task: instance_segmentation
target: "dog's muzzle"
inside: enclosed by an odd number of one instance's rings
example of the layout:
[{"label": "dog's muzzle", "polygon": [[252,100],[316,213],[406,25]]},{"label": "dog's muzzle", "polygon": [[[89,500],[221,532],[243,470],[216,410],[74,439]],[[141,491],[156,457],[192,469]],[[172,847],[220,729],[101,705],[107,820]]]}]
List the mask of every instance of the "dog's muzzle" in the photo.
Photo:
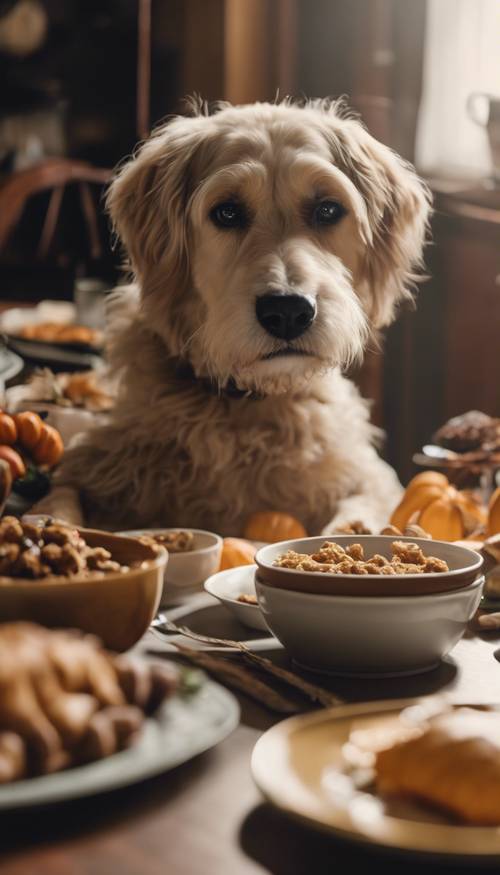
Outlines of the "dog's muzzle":
[{"label": "dog's muzzle", "polygon": [[309,297],[297,294],[288,294],[272,293],[260,296],[256,300],[256,315],[259,322],[266,332],[272,336],[283,340],[290,341],[300,337],[310,326],[316,317],[316,305]]}]

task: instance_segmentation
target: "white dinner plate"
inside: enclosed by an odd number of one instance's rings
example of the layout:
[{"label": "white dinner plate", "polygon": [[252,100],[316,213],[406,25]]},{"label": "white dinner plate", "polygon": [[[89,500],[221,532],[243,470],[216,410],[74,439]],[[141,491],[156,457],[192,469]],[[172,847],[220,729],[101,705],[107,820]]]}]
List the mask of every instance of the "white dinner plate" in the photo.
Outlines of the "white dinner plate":
[{"label": "white dinner plate", "polygon": [[196,693],[186,697],[175,696],[164,703],[155,716],[147,719],[137,742],[128,749],[93,763],[52,774],[15,782],[0,786],[0,810],[43,805],[96,794],[132,784],[173,768],[212,747],[234,730],[239,720],[239,706],[233,695],[218,684],[206,679]]},{"label": "white dinner plate", "polygon": [[262,631],[270,632],[259,606],[238,601],[239,595],[256,595],[255,582],[256,565],[252,564],[229,569],[214,574],[205,580],[204,587],[207,592],[216,598],[245,626]]},{"label": "white dinner plate", "polygon": [[500,857],[500,828],[471,826],[459,823],[420,804],[384,799],[370,792],[357,789],[344,765],[342,749],[352,730],[379,729],[385,733],[395,724],[403,707],[430,701],[414,699],[342,706],[285,720],[267,731],[258,741],[253,752],[251,765],[253,776],[258,786],[269,801],[285,812],[316,827],[334,832],[342,837],[367,844],[420,853],[471,858]]}]

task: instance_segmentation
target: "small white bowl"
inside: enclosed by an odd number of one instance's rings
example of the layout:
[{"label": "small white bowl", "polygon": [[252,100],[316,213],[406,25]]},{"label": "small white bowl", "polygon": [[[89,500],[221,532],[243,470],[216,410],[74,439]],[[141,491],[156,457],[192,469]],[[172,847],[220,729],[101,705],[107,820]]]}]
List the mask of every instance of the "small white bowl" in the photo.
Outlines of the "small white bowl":
[{"label": "small white bowl", "polygon": [[216,572],[220,565],[223,541],[219,535],[208,531],[184,527],[170,527],[119,532],[129,537],[153,536],[170,532],[189,531],[194,534],[194,549],[183,553],[169,552],[167,567],[165,571],[165,580],[160,605],[165,605],[171,597],[183,593],[189,593],[200,589],[207,578]]},{"label": "small white bowl", "polygon": [[259,606],[239,601],[237,596],[244,595],[256,595],[255,584],[255,565],[247,565],[224,570],[213,575],[206,580],[204,586],[205,590],[221,602],[235,617],[239,622],[248,627],[261,631],[269,631]]},{"label": "small white bowl", "polygon": [[417,596],[413,595],[364,597],[355,596],[321,595],[289,590],[266,584],[256,578],[256,589],[259,605],[270,629],[297,663],[306,668],[331,674],[371,677],[419,673],[435,668],[463,635],[467,623],[473,616],[480,602],[484,581],[484,576],[479,576],[471,585],[453,591]]}]

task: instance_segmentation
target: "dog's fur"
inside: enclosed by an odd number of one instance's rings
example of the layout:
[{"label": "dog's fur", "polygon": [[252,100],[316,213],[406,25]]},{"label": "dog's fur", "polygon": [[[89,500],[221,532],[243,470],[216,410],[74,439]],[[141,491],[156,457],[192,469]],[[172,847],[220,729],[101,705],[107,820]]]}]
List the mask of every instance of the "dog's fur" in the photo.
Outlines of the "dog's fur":
[{"label": "dog's fur", "polygon": [[[267,509],[289,511],[301,520],[312,535],[354,518],[375,527],[385,522],[401,491],[396,475],[377,455],[367,405],[341,372],[360,356],[377,331],[392,320],[397,303],[408,296],[420,262],[429,208],[428,192],[410,166],[371,136],[335,102],[311,101],[300,107],[289,103],[240,106],[220,105],[212,115],[201,108],[193,118],[177,117],[160,128],[120,170],[110,189],[109,206],[116,229],[128,252],[137,285],[115,292],[111,308],[110,361],[119,378],[119,397],[109,425],[89,432],[66,456],[58,481],[79,488],[91,523],[118,526],[180,525],[212,529],[225,534],[239,534],[252,511]],[[316,300],[317,316],[308,331],[292,344],[301,355],[266,358],[287,345],[267,334],[255,317],[255,298],[276,288],[309,295]],[[251,220],[247,230],[220,230],[209,220],[210,209],[230,197],[244,203]],[[309,206],[326,197],[342,203],[347,214],[333,227],[313,227],[305,220]],[[179,360],[190,362],[195,378],[185,380],[176,370]],[[224,389],[229,384],[248,391],[248,397],[233,398]],[[221,392],[207,392],[207,377]]]}]

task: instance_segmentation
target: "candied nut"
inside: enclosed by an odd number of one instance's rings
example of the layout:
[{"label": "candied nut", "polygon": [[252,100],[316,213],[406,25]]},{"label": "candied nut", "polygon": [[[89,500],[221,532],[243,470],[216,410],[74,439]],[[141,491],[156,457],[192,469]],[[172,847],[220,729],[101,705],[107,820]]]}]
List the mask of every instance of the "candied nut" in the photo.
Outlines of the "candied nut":
[{"label": "candied nut", "polygon": [[22,521],[21,524],[23,532],[25,537],[30,539],[36,543],[41,539],[42,535],[42,529],[38,526],[32,523]]},{"label": "candied nut", "polygon": [[392,525],[388,525],[381,530],[380,534],[383,535],[400,536],[403,534],[400,529]]},{"label": "candied nut", "polygon": [[19,543],[22,541],[24,534],[22,526],[19,520],[15,517],[11,516],[6,516],[0,522],[0,542]]},{"label": "candied nut", "polygon": [[10,542],[4,544],[0,544],[0,574],[5,575],[11,575],[13,571],[16,562],[20,554],[20,545]]},{"label": "candied nut", "polygon": [[368,561],[365,565],[366,572],[369,574],[375,574],[380,575],[382,572],[382,566],[379,565],[370,561]]},{"label": "candied nut", "polygon": [[349,574],[353,573],[352,569],[353,569],[354,562],[351,558],[346,556],[342,561],[331,567],[331,570],[336,573],[343,574]]},{"label": "candied nut", "polygon": [[275,560],[275,564],[281,567],[294,569],[299,567],[300,563],[304,560],[308,561],[314,558],[306,554],[300,554],[294,551],[290,550]]},{"label": "candied nut", "polygon": [[389,560],[385,557],[379,554],[374,554],[374,556],[368,561],[371,563],[381,567],[389,564]]},{"label": "candied nut", "polygon": [[421,548],[417,544],[410,542],[395,541],[392,545],[393,555],[403,562],[407,562],[413,564],[423,565],[425,562],[425,557]]},{"label": "candied nut", "polygon": [[354,562],[352,568],[351,573],[353,574],[360,575],[364,575],[368,574],[368,571],[366,570],[365,563],[361,561],[357,562]]},{"label": "candied nut", "polygon": [[423,538],[428,539],[432,539],[431,535],[417,524],[414,523],[407,526],[404,530],[404,536]]},{"label": "candied nut", "polygon": [[346,554],[352,558],[357,561],[362,561],[364,558],[364,551],[362,545],[357,543],[349,546],[345,549]]},{"label": "candied nut", "polygon": [[102,565],[109,561],[111,558],[111,553],[103,547],[99,547],[95,548],[88,548],[84,555],[89,569],[94,570],[100,570]]},{"label": "candied nut", "polygon": [[46,565],[42,562],[39,549],[35,548],[20,552],[18,559],[15,564],[15,574],[23,577],[38,578],[44,576],[47,569]]},{"label": "candied nut", "polygon": [[320,563],[314,560],[308,556],[302,560],[298,566],[297,566],[299,570],[308,571],[328,573],[335,569],[328,563]]},{"label": "candied nut", "polygon": [[426,557],[425,560],[424,569],[426,573],[444,572],[449,570],[448,566],[446,562],[436,557]]},{"label": "candied nut", "polygon": [[312,554],[312,558],[316,559],[316,561],[333,563],[344,560],[346,554],[344,548],[340,545],[333,542],[326,541],[321,547],[317,554]]},{"label": "candied nut", "polygon": [[46,544],[53,543],[63,546],[69,544],[75,547],[80,545],[81,539],[79,532],[75,529],[59,524],[53,524],[45,527],[42,532],[41,536]]},{"label": "candied nut", "polygon": [[247,604],[253,605],[257,605],[258,601],[256,596],[252,594],[247,594],[243,593],[238,596],[237,600],[242,603]]}]

